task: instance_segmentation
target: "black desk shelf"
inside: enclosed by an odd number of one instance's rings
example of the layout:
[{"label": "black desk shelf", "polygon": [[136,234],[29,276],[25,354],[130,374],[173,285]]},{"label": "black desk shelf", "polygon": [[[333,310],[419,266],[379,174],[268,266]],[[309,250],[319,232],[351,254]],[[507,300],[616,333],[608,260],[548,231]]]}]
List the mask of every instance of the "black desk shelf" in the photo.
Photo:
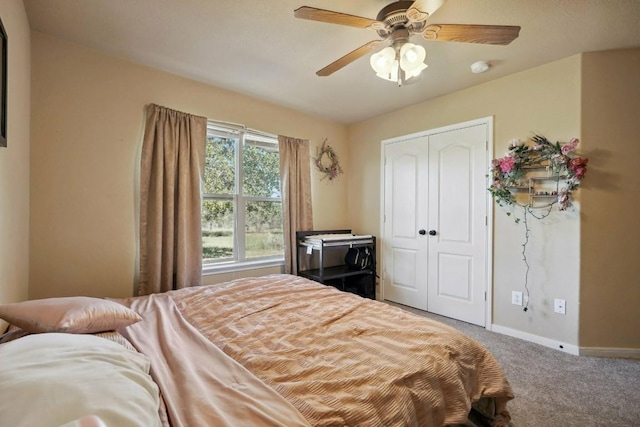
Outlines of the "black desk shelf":
[{"label": "black desk shelf", "polygon": [[[297,263],[298,275],[322,283],[334,286],[344,291],[350,291],[371,299],[375,299],[376,280],[376,236],[363,236],[353,235],[349,229],[335,230],[298,231],[296,235],[297,247]],[[350,268],[344,261],[347,250],[352,247],[368,247],[371,252],[371,263],[369,267],[361,270]],[[301,270],[301,257],[307,257],[307,261],[317,263],[317,268]],[[340,258],[338,265],[326,265],[329,251]]]}]

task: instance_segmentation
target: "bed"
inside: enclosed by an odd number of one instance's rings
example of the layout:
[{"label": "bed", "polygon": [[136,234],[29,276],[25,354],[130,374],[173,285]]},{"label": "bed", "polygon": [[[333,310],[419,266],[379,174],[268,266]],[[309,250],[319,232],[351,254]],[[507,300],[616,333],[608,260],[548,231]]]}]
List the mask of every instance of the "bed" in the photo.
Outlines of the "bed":
[{"label": "bed", "polygon": [[[272,275],[124,299],[99,301],[111,310],[122,311],[124,320],[96,325],[99,313],[85,308],[84,323],[70,326],[57,318],[44,328],[42,321],[28,323],[20,303],[0,306],[0,317],[14,325],[0,346],[0,390],[12,389],[11,396],[0,396],[0,413],[14,421],[9,425],[164,426],[379,426],[510,425],[507,402],[514,397],[508,382],[493,356],[481,344],[452,328],[435,321],[296,276]],[[19,414],[39,415],[37,399],[46,399],[78,384],[66,384],[72,364],[65,367],[67,374],[57,382],[52,378],[41,381],[38,377],[50,375],[46,368],[57,363],[56,358],[67,357],[73,348],[81,348],[80,360],[87,365],[79,370],[99,377],[76,381],[92,385],[87,409],[70,410],[58,419],[51,416],[52,407],[80,405],[78,396],[70,405],[61,398],[48,407],[47,425]],[[105,399],[111,380],[100,381],[100,371],[90,367],[87,347],[92,348],[99,363],[105,364],[114,352],[117,366],[130,371],[107,370],[112,378],[135,378],[135,384],[117,387],[136,392],[136,406],[145,412],[143,421],[136,421],[134,415],[127,415],[134,397],[126,396],[122,412],[117,400]],[[20,357],[22,351],[32,355],[28,358]]]}]

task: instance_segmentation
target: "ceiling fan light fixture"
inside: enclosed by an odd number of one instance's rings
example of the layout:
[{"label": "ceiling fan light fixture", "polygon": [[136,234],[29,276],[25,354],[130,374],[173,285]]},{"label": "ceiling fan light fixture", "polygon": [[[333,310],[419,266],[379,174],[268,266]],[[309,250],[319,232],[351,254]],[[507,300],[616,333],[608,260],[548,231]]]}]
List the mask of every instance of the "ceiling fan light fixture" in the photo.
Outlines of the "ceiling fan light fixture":
[{"label": "ceiling fan light fixture", "polygon": [[394,59],[389,70],[389,71],[384,74],[381,74],[377,73],[376,75],[379,77],[389,81],[398,81],[399,65],[398,61]]},{"label": "ceiling fan light fixture", "polygon": [[406,83],[415,81],[416,79],[427,66],[424,62],[426,55],[426,50],[422,46],[407,42],[398,47],[386,47],[379,52],[371,56],[370,63],[377,76],[386,80],[397,82],[399,86]]},{"label": "ceiling fan light fixture", "polygon": [[[373,30],[380,36],[382,40],[373,40],[357,48],[316,72],[317,76],[328,76],[365,55],[374,51],[383,45],[391,45],[395,51],[395,58],[398,62],[398,84],[415,82],[421,71],[425,69],[424,58],[426,54],[423,48],[407,42],[414,35],[420,34],[424,39],[443,42],[462,42],[495,45],[508,45],[519,36],[520,27],[504,25],[446,24],[428,24],[427,20],[447,0],[398,0],[382,8],[375,19],[367,18],[319,8],[303,6],[293,11],[296,18]],[[374,54],[370,64],[377,75],[388,80],[391,73],[389,62],[382,60],[378,54]],[[413,77],[405,79],[405,73]],[[404,52],[400,52],[404,47]]]},{"label": "ceiling fan light fixture", "polygon": [[385,78],[384,76],[389,75],[392,69],[397,67],[396,53],[393,47],[386,47],[379,52],[371,56],[370,61],[371,66],[378,76]]},{"label": "ceiling fan light fixture", "polygon": [[412,43],[406,43],[401,46],[400,51],[400,67],[406,72],[411,73],[418,68],[420,71],[426,67],[424,63],[426,56],[426,51],[424,47],[419,45],[416,45]]},{"label": "ceiling fan light fixture", "polygon": [[406,80],[411,78],[420,76],[421,72],[428,67],[428,65],[420,62],[419,66],[410,71],[405,71]]}]

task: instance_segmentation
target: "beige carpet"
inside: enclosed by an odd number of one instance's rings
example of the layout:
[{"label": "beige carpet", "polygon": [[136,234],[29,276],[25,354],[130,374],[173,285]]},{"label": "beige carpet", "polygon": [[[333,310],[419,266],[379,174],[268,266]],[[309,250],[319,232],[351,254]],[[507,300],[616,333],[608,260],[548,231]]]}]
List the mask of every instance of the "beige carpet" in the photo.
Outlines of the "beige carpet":
[{"label": "beige carpet", "polygon": [[618,427],[640,427],[640,361],[636,360],[575,356],[533,343],[488,331],[477,326],[398,305],[392,304],[423,316],[432,318],[454,327],[479,341],[492,352],[503,368],[516,396],[508,407],[511,413],[514,427],[593,427],[597,426]]}]

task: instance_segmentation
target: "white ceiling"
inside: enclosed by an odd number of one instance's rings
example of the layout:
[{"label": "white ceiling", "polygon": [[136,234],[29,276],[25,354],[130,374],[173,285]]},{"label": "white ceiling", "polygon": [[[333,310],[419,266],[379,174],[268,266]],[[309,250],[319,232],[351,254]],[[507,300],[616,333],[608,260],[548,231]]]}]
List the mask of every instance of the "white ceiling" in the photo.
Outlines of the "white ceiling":
[{"label": "white ceiling", "polygon": [[[427,41],[415,35],[412,41],[426,47],[428,68],[418,83],[400,88],[395,84],[376,77],[366,56],[327,77],[315,76],[316,71],[366,42],[380,38],[374,31],[293,18],[293,10],[304,5],[373,18],[390,0],[80,0],[24,0],[31,29],[173,73],[342,123],[350,123],[369,118],[506,75],[582,52],[635,47],[640,47],[640,0],[449,0],[429,18],[428,23],[521,25],[520,37],[506,47],[460,43]],[[470,65],[477,60],[488,60],[493,67],[485,74],[471,74]]]}]

